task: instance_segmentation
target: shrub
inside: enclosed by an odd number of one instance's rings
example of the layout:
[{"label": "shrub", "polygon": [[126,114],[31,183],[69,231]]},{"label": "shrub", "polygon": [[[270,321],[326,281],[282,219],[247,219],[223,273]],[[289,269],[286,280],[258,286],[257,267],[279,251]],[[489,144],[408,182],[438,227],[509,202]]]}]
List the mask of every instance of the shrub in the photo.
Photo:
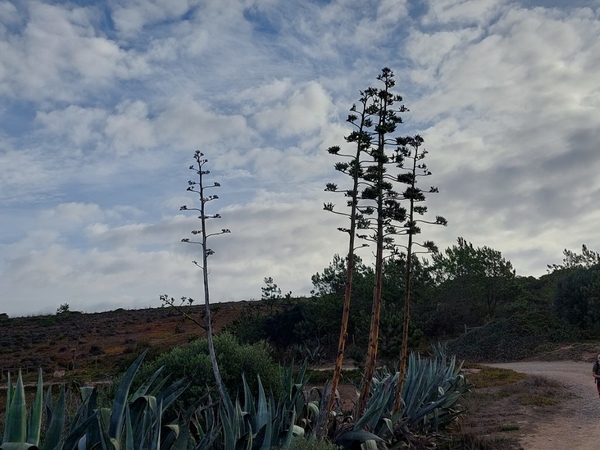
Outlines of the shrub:
[{"label": "shrub", "polygon": [[239,341],[244,344],[252,344],[266,339],[267,335],[265,329],[267,318],[260,310],[259,306],[256,304],[250,304],[244,306],[239,316],[230,324],[225,325],[223,331],[228,332],[236,336]]},{"label": "shrub", "polygon": [[533,355],[542,344],[569,341],[576,337],[576,332],[570,327],[559,321],[555,317],[544,314],[527,314],[508,319],[504,319],[470,331],[448,344],[448,349],[458,357],[473,362],[495,362],[519,360]]},{"label": "shrub", "polygon": [[559,318],[563,319],[570,324],[584,331],[584,337],[589,338],[596,338],[600,337],[600,326],[598,323],[600,319],[600,314],[598,308],[598,299],[600,292],[600,267],[595,266],[590,268],[566,271],[567,275],[562,280],[558,281],[556,288],[556,295],[553,306],[555,312]]},{"label": "shrub", "polygon": [[[280,367],[271,357],[268,348],[265,343],[250,344],[244,345],[239,343],[235,337],[227,333],[215,336],[214,343],[223,382],[233,398],[242,384],[242,374],[244,374],[250,386],[257,386],[257,378],[259,375],[266,390],[276,389],[279,384]],[[172,380],[185,379],[191,384],[183,400],[179,400],[178,407],[188,408],[214,387],[214,376],[208,350],[208,344],[206,339],[200,339],[190,343],[185,347],[177,347],[161,355],[153,361],[143,365],[137,379],[142,380],[146,379],[160,367],[165,366],[164,374],[169,376]]]}]

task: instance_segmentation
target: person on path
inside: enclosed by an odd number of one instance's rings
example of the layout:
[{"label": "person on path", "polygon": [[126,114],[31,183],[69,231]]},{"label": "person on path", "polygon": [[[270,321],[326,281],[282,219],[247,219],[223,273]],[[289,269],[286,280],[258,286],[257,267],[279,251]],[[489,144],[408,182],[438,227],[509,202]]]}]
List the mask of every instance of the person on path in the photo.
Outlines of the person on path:
[{"label": "person on path", "polygon": [[600,398],[600,354],[598,354],[595,362],[593,366],[593,372],[594,380],[596,383],[599,396]]}]

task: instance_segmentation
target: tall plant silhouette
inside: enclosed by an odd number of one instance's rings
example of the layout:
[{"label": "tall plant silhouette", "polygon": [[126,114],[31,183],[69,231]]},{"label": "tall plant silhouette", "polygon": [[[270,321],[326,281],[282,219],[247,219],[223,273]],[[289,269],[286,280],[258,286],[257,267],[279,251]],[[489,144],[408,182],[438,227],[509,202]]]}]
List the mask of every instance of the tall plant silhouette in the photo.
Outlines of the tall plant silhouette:
[{"label": "tall plant silhouette", "polygon": [[[398,412],[401,406],[403,385],[406,378],[406,374],[408,355],[408,340],[410,320],[410,312],[412,269],[413,258],[416,253],[431,252],[437,252],[437,248],[432,241],[416,242],[413,237],[421,232],[420,225],[425,224],[447,225],[446,218],[437,215],[434,221],[429,221],[417,217],[425,215],[428,207],[418,204],[425,201],[425,192],[417,186],[418,178],[432,175],[423,161],[427,154],[427,150],[421,148],[424,141],[420,134],[413,137],[397,138],[397,151],[401,158],[400,168],[407,166],[408,171],[399,175],[397,181],[407,185],[402,195],[403,199],[408,200],[408,219],[398,234],[407,234],[407,244],[398,246],[406,249],[405,288],[402,346],[401,351],[399,369],[399,376],[394,405],[394,412]],[[438,187],[431,186],[426,193],[438,193]],[[419,251],[414,251],[414,246],[420,247]]]},{"label": "tall plant silhouette", "polygon": [[383,84],[382,88],[370,90],[372,94],[370,103],[367,108],[367,112],[372,118],[373,128],[370,132],[372,137],[372,143],[366,151],[371,159],[361,176],[360,186],[364,186],[360,193],[361,201],[364,205],[358,228],[369,230],[373,233],[356,236],[375,243],[375,277],[369,337],[364,374],[361,381],[360,394],[356,407],[356,417],[361,417],[368,400],[377,357],[380,325],[383,267],[384,251],[394,249],[394,223],[403,222],[406,218],[406,210],[400,203],[400,195],[393,189],[397,178],[388,172],[389,167],[398,167],[402,162],[402,155],[398,152],[389,152],[388,147],[396,145],[396,140],[393,136],[399,123],[403,122],[399,114],[408,110],[403,105],[395,106],[403,97],[392,92],[395,85],[394,73],[388,68],[384,68],[377,79]]},{"label": "tall plant silhouette", "polygon": [[[427,221],[417,217],[426,213],[427,207],[418,204],[425,200],[425,192],[416,186],[418,177],[431,175],[423,161],[427,152],[421,149],[423,140],[420,136],[408,137],[394,137],[398,125],[402,123],[401,113],[408,111],[401,103],[402,97],[392,92],[395,85],[394,73],[386,67],[376,79],[384,86],[377,88],[371,87],[361,92],[359,107],[353,106],[348,120],[355,128],[345,141],[355,145],[355,153],[351,155],[340,153],[341,149],[336,146],[328,149],[329,153],[349,158],[350,162],[339,162],[335,164],[335,169],[352,177],[352,188],[345,190],[332,183],[327,184],[326,191],[344,193],[350,213],[337,211],[332,203],[325,204],[323,209],[348,217],[351,227],[338,229],[349,234],[345,296],[337,358],[331,388],[332,394],[338,386],[346,341],[354,264],[355,236],[375,245],[375,272],[369,338],[364,374],[361,383],[359,399],[356,406],[356,418],[361,416],[368,400],[378,352],[382,295],[382,283],[384,260],[389,257],[399,256],[402,248],[406,251],[406,258],[403,341],[400,370],[404,376],[406,368],[412,265],[416,245],[427,251],[436,249],[432,242],[416,243],[412,237],[420,232],[419,223],[447,224],[444,218],[436,217],[435,221]],[[400,244],[396,241],[403,236],[408,236],[407,244]],[[407,185],[402,193],[397,192],[396,187],[403,184]],[[333,395],[328,402],[328,412],[333,408]],[[437,188],[432,187],[428,192],[437,192]]]},{"label": "tall plant silhouette", "polygon": [[208,161],[200,151],[195,151],[194,156],[195,163],[188,168],[194,171],[198,177],[197,181],[193,180],[188,181],[188,186],[187,191],[198,193],[200,207],[195,207],[181,206],[180,210],[185,211],[196,211],[200,213],[198,217],[201,221],[201,225],[200,229],[191,231],[194,236],[200,236],[199,240],[187,238],[183,238],[181,242],[200,245],[202,250],[202,264],[195,261],[192,262],[202,269],[203,276],[205,307],[205,326],[210,356],[211,360],[216,384],[222,401],[229,402],[229,397],[226,392],[220,373],[214,346],[210,303],[208,269],[208,260],[209,256],[213,255],[214,251],[208,247],[207,242],[209,237],[230,233],[230,229],[222,229],[217,232],[207,233],[207,221],[210,219],[221,219],[220,214],[206,215],[206,204],[214,200],[218,199],[218,195],[207,195],[206,190],[213,188],[218,188],[220,184],[216,182],[209,186],[205,186],[203,178],[211,172],[203,168]]},{"label": "tall plant silhouette", "polygon": [[346,120],[356,128],[345,138],[347,142],[355,145],[355,154],[351,155],[340,153],[340,146],[333,146],[328,149],[329,154],[350,158],[350,162],[339,162],[334,165],[335,169],[350,176],[352,180],[352,189],[345,190],[339,189],[335,183],[327,183],[325,191],[343,193],[347,199],[347,204],[350,208],[350,213],[336,211],[333,203],[324,203],[324,210],[348,217],[350,221],[349,228],[342,227],[337,229],[349,235],[349,246],[346,261],[346,282],[341,326],[338,345],[338,349],[331,386],[327,393],[327,411],[331,412],[335,402],[335,393],[339,384],[348,332],[348,326],[352,288],[352,280],[354,269],[354,256],[357,221],[362,218],[358,203],[359,181],[363,173],[361,158],[371,145],[372,137],[366,130],[373,125],[367,109],[374,92],[373,88],[360,93],[361,97],[359,101],[360,106],[358,110],[354,104],[351,109],[351,113]]},{"label": "tall plant silhouette", "polygon": [[[325,204],[325,210],[346,216],[350,219],[350,227],[339,230],[349,233],[349,249],[347,259],[347,274],[344,305],[336,365],[332,382],[332,393],[338,385],[347,334],[347,327],[352,287],[352,278],[354,265],[355,237],[363,238],[375,244],[375,278],[368,349],[364,376],[361,385],[361,394],[357,407],[357,416],[361,415],[368,398],[377,355],[381,306],[382,282],[384,251],[392,249],[393,237],[387,236],[392,223],[405,220],[406,212],[399,202],[399,194],[393,189],[396,178],[387,172],[389,167],[397,167],[401,161],[401,154],[388,151],[389,146],[396,147],[396,140],[392,137],[397,125],[403,122],[399,114],[407,110],[403,105],[395,106],[403,98],[391,92],[395,84],[393,72],[385,67],[377,78],[383,85],[382,89],[371,87],[361,92],[360,105],[358,109],[353,105],[348,121],[356,128],[345,140],[355,145],[355,153],[351,155],[340,154],[340,147],[330,147],[329,153],[350,158],[350,162],[337,162],[335,169],[352,177],[352,188],[347,190],[338,189],[338,186],[332,183],[327,184],[327,191],[344,193],[348,200],[349,213],[336,211],[332,203]],[[371,233],[361,235],[357,234],[357,229]],[[327,405],[332,408],[332,398]]]}]

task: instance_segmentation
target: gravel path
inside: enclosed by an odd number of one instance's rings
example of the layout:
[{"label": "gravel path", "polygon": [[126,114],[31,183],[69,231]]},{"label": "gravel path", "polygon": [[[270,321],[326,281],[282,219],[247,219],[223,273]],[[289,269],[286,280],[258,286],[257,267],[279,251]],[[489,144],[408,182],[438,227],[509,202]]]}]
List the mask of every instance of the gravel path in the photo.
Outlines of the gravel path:
[{"label": "gravel path", "polygon": [[522,373],[543,376],[563,383],[577,398],[564,402],[562,406],[564,410],[548,423],[540,424],[532,435],[525,437],[521,443],[526,450],[597,450],[600,446],[600,403],[592,375],[592,363],[565,361],[555,362],[525,362],[494,364],[486,364],[490,366],[509,369]]}]

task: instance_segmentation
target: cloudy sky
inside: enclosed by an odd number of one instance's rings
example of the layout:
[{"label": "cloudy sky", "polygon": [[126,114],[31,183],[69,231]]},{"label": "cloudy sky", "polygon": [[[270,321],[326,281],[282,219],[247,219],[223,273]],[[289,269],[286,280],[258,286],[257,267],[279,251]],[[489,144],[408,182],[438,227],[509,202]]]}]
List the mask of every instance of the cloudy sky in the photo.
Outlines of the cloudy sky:
[{"label": "cloudy sky", "polygon": [[[441,193],[427,201],[431,212],[448,218],[449,227],[423,230],[444,249],[461,236],[477,246],[491,246],[511,260],[519,275],[543,275],[547,264],[561,262],[563,248],[579,250],[583,244],[600,251],[600,75],[600,0],[117,0],[75,1],[0,0],[0,311],[13,316],[55,312],[62,302],[82,312],[160,306],[159,294],[202,298],[201,273],[190,261],[200,258],[197,247],[179,242],[199,225],[193,215],[178,211],[181,204],[194,205],[195,198],[186,192],[193,152],[199,148],[209,158],[210,180],[222,183],[209,212],[223,215],[215,226],[233,231],[211,241],[216,254],[210,260],[212,300],[225,301],[259,298],[264,277],[272,276],[285,293],[309,294],[311,275],[327,266],[335,253],[344,253],[347,243],[337,227],[346,225],[345,220],[322,210],[323,201],[341,202],[323,190],[325,182],[340,181],[325,148],[345,142],[347,110],[385,65],[396,72],[397,88],[409,110],[400,134],[422,134],[429,153],[427,162]],[[368,262],[370,249],[360,253]]]}]

